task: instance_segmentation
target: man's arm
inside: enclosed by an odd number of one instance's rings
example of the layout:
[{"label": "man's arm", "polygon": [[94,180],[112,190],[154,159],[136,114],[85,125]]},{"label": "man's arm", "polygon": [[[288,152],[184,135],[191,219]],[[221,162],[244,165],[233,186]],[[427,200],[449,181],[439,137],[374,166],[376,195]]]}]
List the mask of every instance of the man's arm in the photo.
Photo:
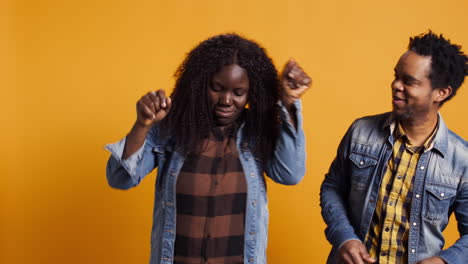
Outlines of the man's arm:
[{"label": "man's arm", "polygon": [[325,178],[321,186],[320,195],[320,203],[322,211],[322,216],[327,226],[325,233],[327,238],[332,245],[337,248],[345,242],[349,240],[360,240],[356,234],[349,220],[345,200],[349,192],[350,182],[348,158],[349,154],[349,146],[351,142],[351,134],[356,123],[353,123],[341,141],[335,158],[330,167],[329,171],[325,176]]},{"label": "man's arm", "polygon": [[[460,238],[450,247],[438,253],[435,257],[439,257],[449,264],[466,263],[468,259],[468,193],[468,177],[465,171],[465,177],[462,178],[462,180],[459,191],[455,200],[453,206],[454,211],[457,222],[458,230],[460,234]],[[435,262],[426,262],[429,263],[437,263]]]},{"label": "man's arm", "polygon": [[362,242],[356,234],[355,231],[348,218],[347,206],[345,200],[349,192],[350,184],[350,170],[348,161],[349,147],[351,143],[351,138],[356,122],[354,122],[348,130],[340,143],[336,156],[321,186],[320,197],[320,203],[322,210],[322,216],[327,226],[325,233],[328,240],[338,251],[338,263],[373,263],[376,261],[370,257]]}]

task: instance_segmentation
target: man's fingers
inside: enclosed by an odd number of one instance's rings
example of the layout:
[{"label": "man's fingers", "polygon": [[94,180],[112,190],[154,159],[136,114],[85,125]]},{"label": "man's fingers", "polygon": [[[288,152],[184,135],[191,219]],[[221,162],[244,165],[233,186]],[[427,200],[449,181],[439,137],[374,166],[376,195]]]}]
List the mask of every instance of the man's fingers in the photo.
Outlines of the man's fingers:
[{"label": "man's fingers", "polygon": [[351,257],[353,262],[351,263],[356,264],[365,264],[360,254],[358,253],[350,253]]},{"label": "man's fingers", "polygon": [[367,262],[365,263],[375,263],[376,261],[376,259],[372,258],[367,251],[363,245],[361,248],[361,250],[360,254],[363,260]]},{"label": "man's fingers", "polygon": [[353,258],[352,258],[351,254],[345,253],[342,257],[342,261],[339,263],[350,264],[354,264]]}]

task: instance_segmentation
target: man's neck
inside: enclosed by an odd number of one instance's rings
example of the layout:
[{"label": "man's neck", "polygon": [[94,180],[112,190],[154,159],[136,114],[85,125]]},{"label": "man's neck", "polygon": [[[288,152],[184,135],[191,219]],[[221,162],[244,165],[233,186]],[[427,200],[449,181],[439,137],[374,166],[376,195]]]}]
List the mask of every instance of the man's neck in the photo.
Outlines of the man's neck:
[{"label": "man's neck", "polygon": [[425,142],[430,136],[436,127],[438,122],[438,116],[436,112],[435,114],[425,118],[412,119],[400,120],[401,125],[407,137],[413,146],[422,146]]}]

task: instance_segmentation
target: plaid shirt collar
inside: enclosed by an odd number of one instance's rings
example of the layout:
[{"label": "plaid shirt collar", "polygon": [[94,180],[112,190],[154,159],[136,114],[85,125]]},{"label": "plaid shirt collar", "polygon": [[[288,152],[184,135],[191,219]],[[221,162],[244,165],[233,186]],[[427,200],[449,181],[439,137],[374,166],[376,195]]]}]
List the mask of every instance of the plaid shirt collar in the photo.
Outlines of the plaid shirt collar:
[{"label": "plaid shirt collar", "polygon": [[408,150],[412,152],[413,153],[415,153],[423,149],[424,152],[431,150],[434,146],[434,139],[436,134],[438,130],[438,126],[439,122],[437,122],[437,124],[435,128],[430,135],[426,140],[423,145],[424,146],[413,146],[411,142],[406,135],[406,134],[402,127],[400,122],[396,121],[393,121],[396,123],[392,125],[395,126],[394,133],[395,140],[397,140],[402,139],[406,146]]},{"label": "plaid shirt collar", "polygon": [[[398,140],[402,137],[404,137],[405,142],[411,151],[415,152],[420,150],[421,148],[416,147],[412,146],[408,139],[407,140],[406,134],[398,121],[391,113],[383,125],[383,129],[389,129],[390,135],[394,135],[394,139],[392,143]],[[437,124],[435,128],[423,145],[424,149],[424,152],[428,151],[435,147],[439,151],[443,154],[445,152],[441,149],[439,149],[436,143],[437,139],[437,133],[440,129],[441,117],[440,113],[438,113],[438,119]]]}]

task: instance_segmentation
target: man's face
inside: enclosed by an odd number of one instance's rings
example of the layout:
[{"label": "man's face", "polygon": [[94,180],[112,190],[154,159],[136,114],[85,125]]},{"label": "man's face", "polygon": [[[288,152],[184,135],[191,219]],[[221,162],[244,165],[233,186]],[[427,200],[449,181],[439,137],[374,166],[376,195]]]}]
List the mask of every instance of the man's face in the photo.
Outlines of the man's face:
[{"label": "man's face", "polygon": [[247,103],[249,88],[249,80],[248,75],[245,69],[236,64],[232,64],[230,65],[224,66],[213,76],[211,84],[208,90],[208,97],[211,110],[213,114],[216,125],[221,126],[225,126],[233,123],[238,119]]},{"label": "man's face", "polygon": [[437,89],[432,89],[431,82],[429,78],[431,67],[431,56],[422,56],[412,51],[406,51],[400,58],[395,68],[395,78],[391,85],[392,89],[392,98],[393,112],[398,119],[403,120],[424,120],[431,114],[437,113],[439,104],[434,101],[437,94]]}]

